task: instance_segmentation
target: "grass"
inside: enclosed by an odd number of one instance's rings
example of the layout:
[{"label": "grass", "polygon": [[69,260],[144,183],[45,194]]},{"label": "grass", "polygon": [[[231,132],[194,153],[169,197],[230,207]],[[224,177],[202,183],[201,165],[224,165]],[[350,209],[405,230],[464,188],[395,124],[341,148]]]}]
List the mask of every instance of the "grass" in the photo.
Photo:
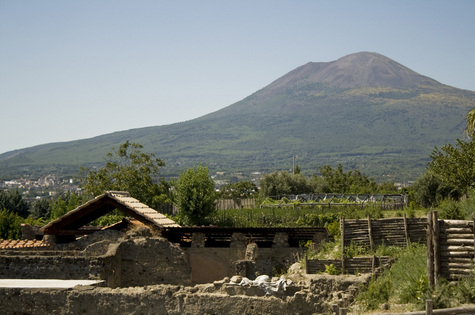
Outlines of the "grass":
[{"label": "grass", "polygon": [[416,244],[412,244],[406,248],[384,248],[380,250],[385,254],[390,254],[390,256],[396,257],[396,262],[377,279],[372,279],[366,289],[357,297],[355,305],[351,308],[366,311],[373,311],[381,308],[383,304],[388,304],[391,309],[397,309],[399,305],[404,305],[404,311],[423,310],[427,299],[432,299],[434,309],[456,307],[463,304],[475,303],[475,270],[468,276],[461,278],[456,282],[449,282],[442,278],[439,283],[435,288],[430,288],[428,283],[426,262],[427,260],[427,249],[425,245]]}]

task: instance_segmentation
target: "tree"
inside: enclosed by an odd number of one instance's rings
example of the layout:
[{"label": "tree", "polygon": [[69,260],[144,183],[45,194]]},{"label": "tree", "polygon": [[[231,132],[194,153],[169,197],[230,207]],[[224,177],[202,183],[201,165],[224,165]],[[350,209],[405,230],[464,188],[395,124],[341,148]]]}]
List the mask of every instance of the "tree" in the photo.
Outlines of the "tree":
[{"label": "tree", "polygon": [[0,210],[4,209],[8,211],[16,214],[24,218],[28,216],[29,213],[28,204],[24,201],[22,196],[18,189],[12,189],[7,191],[0,190]]},{"label": "tree", "polygon": [[467,115],[466,120],[467,118],[467,124],[466,131],[465,129],[467,135],[472,139],[475,134],[475,108],[473,108]]},{"label": "tree", "polygon": [[313,175],[309,178],[308,183],[311,188],[312,192],[317,193],[331,193],[331,191],[326,180],[321,176]]},{"label": "tree", "polygon": [[81,198],[77,195],[72,193],[69,193],[62,195],[59,197],[52,203],[50,215],[50,219],[53,220],[61,216],[78,207],[82,202]]},{"label": "tree", "polygon": [[443,199],[449,197],[457,200],[460,195],[460,193],[456,188],[445,183],[433,172],[428,169],[410,188],[410,194],[412,197],[412,199],[420,205],[426,208],[431,207],[436,207]]},{"label": "tree", "polygon": [[[346,173],[344,172],[341,164],[339,164],[336,169],[334,169],[328,165],[322,166],[319,170],[322,176],[327,183],[330,192],[335,193],[343,193],[366,194],[378,192],[380,190],[378,185],[373,179],[368,177],[364,175],[358,170],[352,170]],[[384,189],[387,190],[389,185],[384,185]]]},{"label": "tree", "polygon": [[460,190],[463,194],[467,194],[470,189],[475,187],[475,141],[463,141],[458,138],[455,146],[448,144],[442,147],[441,149],[435,148],[430,156],[432,160],[429,164],[429,170],[435,174],[446,185],[454,187]]},{"label": "tree", "polygon": [[255,184],[249,181],[243,181],[241,182],[231,183],[220,187],[218,197],[225,199],[234,199],[249,198],[258,192],[258,190]]},{"label": "tree", "polygon": [[179,178],[175,184],[174,191],[175,202],[180,210],[182,217],[186,223],[201,225],[205,223],[207,217],[215,211],[215,201],[216,199],[214,181],[210,178],[208,168],[201,165],[195,168],[191,168],[180,174]]},{"label": "tree", "polygon": [[132,196],[145,203],[153,208],[158,208],[161,203],[168,198],[168,185],[163,181],[159,182],[159,169],[166,164],[160,159],[155,157],[154,153],[146,154],[141,151],[143,147],[141,144],[127,142],[120,145],[118,149],[113,148],[112,151],[106,154],[106,166],[98,170],[86,168],[82,168],[81,172],[83,188],[90,196],[96,196],[102,194],[108,190],[128,191]]},{"label": "tree", "polygon": [[279,198],[283,195],[296,194],[302,194],[311,192],[311,188],[309,185],[305,176],[301,174],[291,174],[285,171],[278,172],[276,171],[270,174],[264,174],[260,182],[260,192],[263,196],[270,197]]},{"label": "tree", "polygon": [[19,239],[21,236],[21,225],[24,221],[22,217],[15,213],[4,209],[0,209],[0,239]]},{"label": "tree", "polygon": [[39,218],[47,219],[50,217],[51,213],[51,201],[45,198],[41,198],[33,202],[30,212],[33,219],[41,219]]}]

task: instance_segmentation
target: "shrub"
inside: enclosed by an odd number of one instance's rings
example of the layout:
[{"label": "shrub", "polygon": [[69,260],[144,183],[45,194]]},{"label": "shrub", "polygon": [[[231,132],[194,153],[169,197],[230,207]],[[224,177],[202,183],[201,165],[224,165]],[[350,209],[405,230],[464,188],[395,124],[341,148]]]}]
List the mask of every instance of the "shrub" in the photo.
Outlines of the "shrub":
[{"label": "shrub", "polygon": [[325,272],[331,275],[337,275],[341,273],[340,270],[337,269],[334,264],[329,264],[331,265],[325,265]]},{"label": "shrub", "polygon": [[15,213],[5,210],[0,210],[0,239],[17,239],[21,238],[21,225],[24,220],[22,217]]}]

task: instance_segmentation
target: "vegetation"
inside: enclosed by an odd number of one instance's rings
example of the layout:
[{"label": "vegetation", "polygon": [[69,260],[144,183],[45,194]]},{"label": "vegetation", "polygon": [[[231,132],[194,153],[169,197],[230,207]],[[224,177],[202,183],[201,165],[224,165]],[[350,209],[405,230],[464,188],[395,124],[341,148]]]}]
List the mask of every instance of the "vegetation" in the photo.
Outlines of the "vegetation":
[{"label": "vegetation", "polygon": [[154,153],[146,154],[141,151],[143,147],[141,144],[131,143],[127,140],[117,148],[106,154],[106,163],[104,167],[99,169],[81,168],[81,178],[83,187],[86,194],[91,198],[100,195],[109,190],[122,191],[127,191],[135,198],[145,203],[154,208],[158,208],[162,203],[168,200],[168,184],[164,181],[159,182],[159,169],[166,164],[160,159],[155,157]]},{"label": "vegetation", "polygon": [[434,288],[429,287],[427,275],[426,263],[427,248],[423,245],[410,244],[412,245],[406,248],[397,248],[393,253],[393,257],[397,258],[391,269],[387,270],[377,279],[372,279],[369,285],[358,297],[354,308],[359,307],[365,311],[369,311],[379,309],[381,305],[387,303],[393,305],[396,309],[398,305],[404,305],[404,311],[416,310],[420,310],[424,309],[426,300],[431,299],[434,303],[434,308],[444,308],[455,307],[462,304],[471,303],[475,303],[475,271],[471,274],[458,280],[456,285],[440,279],[439,284]]},{"label": "vegetation", "polygon": [[255,184],[249,181],[243,181],[239,182],[233,183],[221,186],[217,194],[217,198],[238,200],[244,198],[251,198],[256,196],[258,192],[258,189]]},{"label": "vegetation", "polygon": [[27,203],[23,199],[18,189],[11,189],[13,190],[4,191],[0,190],[0,210],[4,209],[11,213],[15,214],[21,217],[25,218],[29,215],[28,207]]},{"label": "vegetation", "polygon": [[216,199],[214,183],[209,175],[208,168],[201,165],[191,169],[189,169],[181,174],[174,186],[174,200],[180,210],[180,217],[183,222],[190,224],[194,224],[201,225],[205,223],[207,219],[215,210],[215,201]]},{"label": "vegetation", "polygon": [[24,219],[20,216],[10,211],[6,210],[0,210],[0,239],[19,239],[21,236],[21,224],[23,223]]},{"label": "vegetation", "polygon": [[432,160],[429,165],[429,170],[435,174],[449,187],[453,187],[452,191],[447,192],[453,195],[459,193],[467,194],[468,190],[475,187],[475,143],[473,140],[469,141],[463,141],[457,138],[457,143],[455,146],[448,144],[440,149],[436,148],[431,155]]},{"label": "vegetation", "polygon": [[261,187],[260,193],[263,198],[270,197],[279,199],[284,195],[315,193],[335,193],[358,194],[376,194],[380,193],[389,194],[394,194],[399,192],[393,183],[378,184],[373,179],[364,175],[358,170],[352,170],[345,173],[341,164],[334,169],[329,164],[319,168],[321,176],[314,175],[309,178],[306,177],[299,172],[292,174],[285,171],[268,174],[264,174],[260,182]]}]

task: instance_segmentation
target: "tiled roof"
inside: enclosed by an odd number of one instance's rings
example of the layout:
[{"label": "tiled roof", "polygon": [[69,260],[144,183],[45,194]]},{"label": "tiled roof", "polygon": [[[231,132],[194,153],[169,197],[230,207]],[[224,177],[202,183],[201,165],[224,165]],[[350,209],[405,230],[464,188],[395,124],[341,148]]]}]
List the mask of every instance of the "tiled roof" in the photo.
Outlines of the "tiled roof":
[{"label": "tiled roof", "polygon": [[154,226],[160,229],[167,228],[180,228],[180,226],[171,219],[142,203],[138,200],[130,196],[129,192],[113,191],[107,191],[106,193],[95,198],[42,227],[45,234],[58,234],[71,232],[79,235],[83,232],[88,232],[84,229],[79,229],[86,224],[102,216],[115,209],[118,209],[124,212],[145,224]]},{"label": "tiled roof", "polygon": [[26,248],[41,247],[45,247],[50,246],[41,240],[1,240],[0,238],[0,249],[17,249]]},{"label": "tiled roof", "polygon": [[134,198],[130,197],[129,193],[119,192],[106,192],[111,196],[119,202],[123,204],[135,212],[143,216],[148,218],[154,222],[157,226],[161,228],[166,227],[181,227],[177,223],[162,214],[142,203],[138,200]]}]

